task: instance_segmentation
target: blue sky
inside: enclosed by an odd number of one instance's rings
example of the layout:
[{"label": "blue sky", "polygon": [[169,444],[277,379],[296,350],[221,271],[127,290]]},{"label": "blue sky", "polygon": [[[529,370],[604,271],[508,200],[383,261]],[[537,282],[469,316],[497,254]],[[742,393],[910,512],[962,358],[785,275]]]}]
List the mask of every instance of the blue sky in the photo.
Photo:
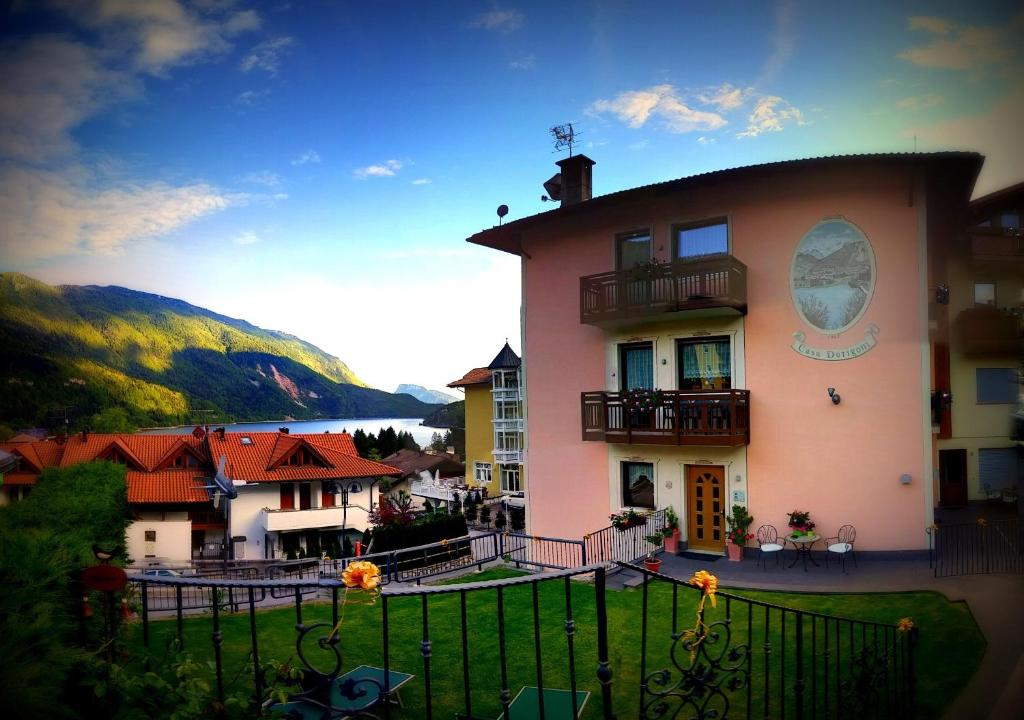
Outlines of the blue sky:
[{"label": "blue sky", "polygon": [[686,3],[298,2],[82,0],[16,3],[1,11],[0,73],[0,265],[50,282],[116,284],[172,296],[307,339],[346,361],[368,383],[391,391],[401,381],[438,387],[494,357],[507,336],[518,349],[519,275],[518,259],[465,244],[465,237],[495,222],[495,207],[505,202],[513,219],[543,210],[541,184],[556,170],[547,127],[573,120],[581,134],[580,150],[595,158],[596,194],[719,168],[822,154],[908,150],[973,149],[989,155],[979,193],[1024,179],[1019,117],[1024,117],[1024,15],[1015,3],[720,3]]}]

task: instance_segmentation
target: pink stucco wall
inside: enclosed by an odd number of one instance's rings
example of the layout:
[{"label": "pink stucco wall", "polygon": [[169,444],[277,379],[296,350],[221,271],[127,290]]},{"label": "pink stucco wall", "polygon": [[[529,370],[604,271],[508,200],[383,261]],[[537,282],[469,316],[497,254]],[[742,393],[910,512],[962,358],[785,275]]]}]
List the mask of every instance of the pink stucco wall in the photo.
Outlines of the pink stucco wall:
[{"label": "pink stucco wall", "polygon": [[[730,220],[734,255],[748,266],[748,314],[745,320],[746,384],[751,393],[751,438],[747,458],[747,502],[757,524],[770,523],[782,529],[790,509],[807,510],[826,534],[849,522],[858,528],[858,549],[919,549],[924,541],[926,468],[923,425],[921,347],[927,340],[922,330],[918,258],[918,207],[908,205],[909,170],[862,164],[779,171],[772,175],[717,182],[609,211],[595,211],[574,221],[533,231],[524,238],[525,353],[529,423],[530,533],[575,537],[607,525],[608,498],[608,445],[580,440],[580,392],[605,387],[604,331],[579,322],[579,276],[613,270],[614,234],[646,226],[653,230],[656,256],[668,258],[671,224],[725,214]],[[834,340],[819,334],[802,323],[789,296],[789,267],[798,241],[819,220],[842,215],[867,235],[876,257],[876,283],[871,304],[856,325]],[[864,356],[836,363],[805,358],[790,348],[794,331],[805,330],[809,344],[825,347],[851,346],[872,322],[879,327],[878,345]],[[825,391],[831,385],[842,394],[842,404],[834,407]],[[910,486],[899,483],[902,472],[913,476]]]}]

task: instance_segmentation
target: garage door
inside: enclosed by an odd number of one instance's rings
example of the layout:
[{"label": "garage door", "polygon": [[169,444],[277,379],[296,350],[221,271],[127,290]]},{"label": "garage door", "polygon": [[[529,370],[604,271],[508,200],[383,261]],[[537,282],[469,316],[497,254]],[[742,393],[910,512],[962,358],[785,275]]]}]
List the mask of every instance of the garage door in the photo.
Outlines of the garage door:
[{"label": "garage door", "polygon": [[1017,448],[979,449],[979,477],[982,490],[988,485],[994,490],[1016,487],[1020,471],[1020,466]]}]

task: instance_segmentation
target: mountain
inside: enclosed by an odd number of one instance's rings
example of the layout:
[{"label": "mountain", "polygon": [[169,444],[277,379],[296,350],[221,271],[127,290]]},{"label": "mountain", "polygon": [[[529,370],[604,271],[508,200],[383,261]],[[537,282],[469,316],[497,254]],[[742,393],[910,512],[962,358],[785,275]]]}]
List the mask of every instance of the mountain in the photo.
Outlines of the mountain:
[{"label": "mountain", "polygon": [[447,404],[458,401],[458,398],[443,392],[434,390],[430,390],[422,386],[413,384],[400,384],[393,393],[398,394],[408,394],[425,403],[440,404]]},{"label": "mountain", "polygon": [[94,414],[108,407],[123,407],[138,425],[238,420],[305,419],[320,417],[422,417],[438,407],[410,397],[368,388],[341,360],[294,336],[264,329],[178,300],[119,287],[51,286],[18,273],[0,273],[0,413],[0,423],[54,425],[54,419],[69,415],[73,424],[81,426]]},{"label": "mountain", "polygon": [[441,428],[465,428],[465,402],[461,400],[441,407],[424,417],[421,424],[428,427]]}]

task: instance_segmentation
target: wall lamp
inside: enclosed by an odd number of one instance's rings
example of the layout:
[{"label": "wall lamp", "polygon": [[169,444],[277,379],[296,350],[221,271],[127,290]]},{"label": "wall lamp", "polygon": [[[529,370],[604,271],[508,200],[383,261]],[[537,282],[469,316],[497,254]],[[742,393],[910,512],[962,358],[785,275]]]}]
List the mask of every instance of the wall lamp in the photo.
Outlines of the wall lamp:
[{"label": "wall lamp", "polygon": [[936,304],[948,305],[950,300],[950,287],[946,284],[939,284],[936,288]]},{"label": "wall lamp", "polygon": [[826,389],[833,404],[836,405],[840,404],[841,400],[841,397],[834,387],[830,387]]}]

